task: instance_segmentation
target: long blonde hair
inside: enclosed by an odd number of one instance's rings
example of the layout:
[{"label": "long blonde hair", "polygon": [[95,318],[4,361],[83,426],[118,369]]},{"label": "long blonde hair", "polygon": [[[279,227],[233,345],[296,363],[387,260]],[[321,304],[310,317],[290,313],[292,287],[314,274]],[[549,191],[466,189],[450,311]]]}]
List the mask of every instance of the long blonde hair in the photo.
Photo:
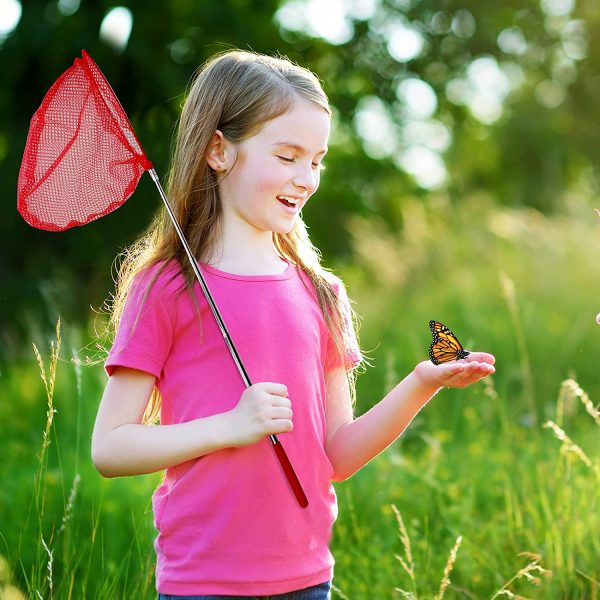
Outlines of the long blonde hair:
[{"label": "long blonde hair", "polygon": [[[216,173],[208,164],[206,159],[211,141],[216,130],[220,130],[226,139],[236,144],[258,133],[265,123],[289,111],[298,95],[314,103],[331,115],[328,100],[317,78],[312,72],[293,63],[285,57],[271,57],[251,52],[236,50],[215,55],[197,72],[184,103],[175,139],[167,182],[167,196],[195,257],[202,262],[210,257],[220,234],[222,210]],[[136,275],[144,268],[161,263],[146,292],[169,262],[177,260],[185,279],[187,289],[196,303],[192,288],[196,279],[165,208],[158,213],[145,233],[122,254],[109,326],[112,333],[116,332],[127,296]],[[320,265],[320,254],[310,241],[304,222],[298,214],[291,232],[285,234],[273,233],[274,245],[280,256],[305,272],[312,282],[330,334],[343,365],[352,335],[357,333],[357,319],[352,309],[350,319],[342,313],[338,296],[332,285],[331,273]],[[153,421],[159,416],[160,396],[156,387],[144,415],[144,422]],[[353,400],[355,395],[355,372],[350,370],[348,376]]]}]

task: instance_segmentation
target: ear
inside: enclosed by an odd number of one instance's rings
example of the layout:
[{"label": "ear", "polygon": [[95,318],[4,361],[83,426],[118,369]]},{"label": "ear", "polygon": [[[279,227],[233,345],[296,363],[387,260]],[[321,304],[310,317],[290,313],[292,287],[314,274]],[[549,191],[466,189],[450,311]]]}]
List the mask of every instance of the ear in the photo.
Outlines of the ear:
[{"label": "ear", "polygon": [[218,172],[223,172],[230,168],[233,164],[235,151],[233,144],[228,140],[224,136],[220,130],[216,130],[211,141],[207,154],[207,162],[212,169]]}]

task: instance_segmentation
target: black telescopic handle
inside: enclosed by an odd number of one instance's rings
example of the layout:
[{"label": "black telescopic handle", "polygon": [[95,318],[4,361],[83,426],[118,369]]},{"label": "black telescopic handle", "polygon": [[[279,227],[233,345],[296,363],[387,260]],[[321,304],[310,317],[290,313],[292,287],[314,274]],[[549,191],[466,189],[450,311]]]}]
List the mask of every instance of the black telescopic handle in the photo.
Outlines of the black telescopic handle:
[{"label": "black telescopic handle", "polygon": [[[252,384],[235,346],[229,334],[210,291],[196,261],[183,232],[178,222],[154,168],[150,168],[148,172],[155,184],[189,260],[190,264],[199,283],[231,355],[246,386],[250,388]],[[276,435],[271,434],[270,439],[285,475],[300,506],[304,508],[309,505],[301,485],[282,445]]]}]

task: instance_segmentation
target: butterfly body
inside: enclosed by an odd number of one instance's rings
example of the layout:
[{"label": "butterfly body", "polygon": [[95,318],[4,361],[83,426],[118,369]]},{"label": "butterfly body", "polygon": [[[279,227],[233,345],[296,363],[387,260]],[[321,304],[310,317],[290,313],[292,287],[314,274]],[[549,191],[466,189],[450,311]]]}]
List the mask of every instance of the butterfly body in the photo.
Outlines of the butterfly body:
[{"label": "butterfly body", "polygon": [[429,349],[429,356],[431,361],[437,365],[455,360],[466,358],[470,353],[465,350],[456,337],[448,327],[437,321],[431,320],[429,324],[433,339]]}]

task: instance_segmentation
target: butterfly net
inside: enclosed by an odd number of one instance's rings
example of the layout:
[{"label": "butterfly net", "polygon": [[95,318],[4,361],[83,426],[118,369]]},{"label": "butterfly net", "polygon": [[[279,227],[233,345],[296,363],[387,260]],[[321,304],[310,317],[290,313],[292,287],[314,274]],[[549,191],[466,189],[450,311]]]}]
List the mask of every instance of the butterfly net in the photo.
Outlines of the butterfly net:
[{"label": "butterfly net", "polygon": [[[191,250],[174,215],[150,161],[146,157],[126,115],[110,85],[89,55],[84,50],[81,59],[77,58],[74,63],[51,87],[32,118],[18,180],[18,210],[26,221],[36,228],[57,231],[88,223],[111,212],[123,204],[134,191],[144,171],[148,170],[159,191],[187,254],[193,269],[222,332],[232,356],[247,385],[251,384]],[[308,506],[308,500],[284,450],[276,436],[272,435],[271,440],[284,472],[301,507]]]},{"label": "butterfly net", "polygon": [[84,50],[81,57],[52,85],[32,119],[18,180],[18,210],[29,224],[40,229],[58,231],[85,224],[109,213],[123,204],[135,189],[144,171],[152,168],[152,163],[147,159],[126,115],[110,85],[91,57]]}]

